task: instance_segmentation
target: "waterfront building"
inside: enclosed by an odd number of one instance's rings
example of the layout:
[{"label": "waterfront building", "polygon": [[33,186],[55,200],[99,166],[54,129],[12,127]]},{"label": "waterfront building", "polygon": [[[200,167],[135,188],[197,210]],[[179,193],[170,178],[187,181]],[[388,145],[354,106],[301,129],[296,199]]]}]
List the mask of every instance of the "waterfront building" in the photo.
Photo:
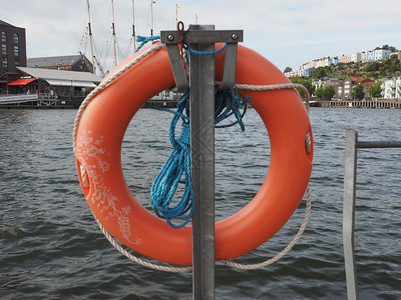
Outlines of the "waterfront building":
[{"label": "waterfront building", "polygon": [[383,81],[381,85],[383,98],[390,99],[398,98],[399,100],[401,97],[401,76],[393,76],[387,78]]},{"label": "waterfront building", "polygon": [[55,70],[35,68],[19,67],[17,68],[19,75],[18,79],[8,84],[8,94],[39,94],[39,99],[72,99],[83,100],[84,97],[100,83],[101,78],[96,75],[89,72],[66,71],[62,70]]},{"label": "waterfront building", "polygon": [[336,95],[334,96],[338,99],[345,100],[352,100],[352,94],[353,88],[360,84],[363,86],[365,94],[367,98],[367,94],[369,86],[375,82],[371,80],[363,78],[364,77],[347,77],[343,82],[337,85],[337,84],[332,87],[334,87],[336,91]]},{"label": "waterfront building", "polygon": [[30,58],[27,59],[27,67],[34,68],[39,68],[59,70],[75,71],[86,72],[92,72],[93,68],[92,64],[86,57],[86,56],[81,53],[75,55],[61,56],[44,57]]},{"label": "waterfront building", "polygon": [[0,70],[0,94],[5,93],[7,87],[7,83],[17,78],[18,78],[16,67],[26,67],[27,60],[26,57],[26,37],[24,28],[20,28],[0,20],[0,35],[1,33],[0,42],[1,51]]}]

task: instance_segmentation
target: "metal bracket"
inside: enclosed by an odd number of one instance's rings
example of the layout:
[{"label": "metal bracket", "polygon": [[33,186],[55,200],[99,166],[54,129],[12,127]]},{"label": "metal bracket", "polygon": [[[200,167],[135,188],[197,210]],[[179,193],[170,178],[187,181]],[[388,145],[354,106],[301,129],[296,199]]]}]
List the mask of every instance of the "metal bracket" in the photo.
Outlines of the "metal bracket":
[{"label": "metal bracket", "polygon": [[[217,84],[219,89],[229,89],[231,84],[234,82],[235,78],[237,51],[238,42],[243,42],[243,30],[209,30],[193,31],[189,30],[184,33],[183,42],[190,45],[192,43],[226,43],[224,67],[223,80]],[[181,57],[178,45],[181,41],[179,31],[161,31],[161,42],[166,44],[167,51],[178,91],[182,91],[188,88],[189,86],[188,80]]]}]

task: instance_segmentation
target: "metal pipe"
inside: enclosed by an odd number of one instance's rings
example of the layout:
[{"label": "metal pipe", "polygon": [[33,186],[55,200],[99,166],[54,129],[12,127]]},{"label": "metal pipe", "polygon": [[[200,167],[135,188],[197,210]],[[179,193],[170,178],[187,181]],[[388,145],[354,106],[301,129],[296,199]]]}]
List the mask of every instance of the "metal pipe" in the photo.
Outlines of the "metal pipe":
[{"label": "metal pipe", "polygon": [[345,154],[344,177],[344,188],[343,211],[343,242],[347,290],[347,295],[349,300],[356,300],[359,298],[358,291],[355,252],[354,240],[355,218],[356,190],[357,156],[357,148],[401,148],[401,141],[358,141],[358,132],[349,129],[346,133]]},{"label": "metal pipe", "polygon": [[[210,55],[202,55],[190,54],[190,68],[189,77],[191,92],[190,100],[191,142],[191,172],[194,195],[194,210],[192,220],[193,250],[193,293],[194,299],[214,299],[215,293],[215,272],[214,268],[215,258],[215,163],[214,141],[215,137],[214,132],[215,97],[214,92],[215,87],[214,82],[214,56]],[[202,51],[214,51],[214,42],[207,43],[191,43],[190,47],[195,50]],[[214,30],[214,25],[191,25],[189,30]]]},{"label": "metal pipe", "polygon": [[358,141],[357,144],[357,148],[401,148],[401,141]]},{"label": "metal pipe", "polygon": [[343,241],[344,255],[347,289],[347,295],[349,300],[358,300],[358,292],[356,268],[355,256],[354,239],[355,210],[356,180],[357,150],[356,143],[357,145],[357,132],[350,130],[346,132],[345,156],[344,175],[344,188],[343,211]]}]

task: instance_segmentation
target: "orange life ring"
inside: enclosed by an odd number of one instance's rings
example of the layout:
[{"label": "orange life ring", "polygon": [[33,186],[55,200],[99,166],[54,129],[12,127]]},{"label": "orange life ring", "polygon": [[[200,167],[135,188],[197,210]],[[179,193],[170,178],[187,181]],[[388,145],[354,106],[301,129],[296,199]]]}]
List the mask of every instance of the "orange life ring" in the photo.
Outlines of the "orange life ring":
[{"label": "orange life ring", "polygon": [[[165,48],[151,54],[100,91],[88,105],[82,115],[78,129],[75,149],[78,171],[82,165],[88,177],[88,188],[83,183],[79,173],[82,188],[91,210],[109,232],[120,241],[135,251],[155,260],[181,265],[192,265],[192,231],[190,226],[175,229],[146,209],[135,199],[125,181],[121,165],[121,148],[124,134],[133,116],[142,105],[154,95],[175,85],[167,53]],[[308,114],[297,92],[292,89],[275,91],[239,91],[245,97],[250,96],[254,106],[263,120],[269,135],[271,151],[270,164],[266,179],[255,197],[239,212],[215,224],[215,260],[236,258],[256,248],[276,233],[286,222],[296,209],[304,194],[311,174],[313,151],[309,153],[305,150],[305,138],[308,133],[312,136]],[[235,82],[256,85],[267,85],[289,83],[288,79],[270,62],[252,50],[239,45],[238,50]],[[224,59],[224,52],[216,55],[216,80],[222,79]],[[132,56],[140,55],[141,51]]]}]

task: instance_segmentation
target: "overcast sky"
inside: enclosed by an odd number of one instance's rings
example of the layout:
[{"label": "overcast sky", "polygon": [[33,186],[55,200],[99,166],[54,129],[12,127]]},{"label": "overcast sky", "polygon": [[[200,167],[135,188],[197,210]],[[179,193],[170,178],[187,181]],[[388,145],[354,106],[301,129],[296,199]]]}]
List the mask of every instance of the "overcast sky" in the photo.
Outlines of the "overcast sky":
[{"label": "overcast sky", "polygon": [[[385,44],[401,49],[401,2],[397,0],[277,0],[252,0],[248,1],[228,0],[156,0],[153,9],[154,32],[158,34],[162,30],[174,29],[176,21],[176,5],[180,6],[178,10],[178,19],[184,22],[186,28],[191,24],[214,24],[217,29],[244,29],[244,45],[257,51],[267,58],[282,70],[288,66],[297,70],[302,63],[326,56],[339,56],[353,52],[370,50]],[[0,19],[15,26],[26,28],[27,46],[27,57],[32,57],[65,55],[72,55],[80,51],[90,57],[90,48],[87,33],[88,14],[86,0],[0,0]],[[93,37],[95,42],[95,54],[107,70],[113,67],[111,58],[113,54],[111,27],[112,19],[111,0],[90,0]],[[115,23],[118,46],[118,61],[132,53],[132,44],[130,40],[132,33],[132,0],[114,0]],[[135,22],[137,35],[150,36],[151,23],[150,0],[135,0]]]}]

